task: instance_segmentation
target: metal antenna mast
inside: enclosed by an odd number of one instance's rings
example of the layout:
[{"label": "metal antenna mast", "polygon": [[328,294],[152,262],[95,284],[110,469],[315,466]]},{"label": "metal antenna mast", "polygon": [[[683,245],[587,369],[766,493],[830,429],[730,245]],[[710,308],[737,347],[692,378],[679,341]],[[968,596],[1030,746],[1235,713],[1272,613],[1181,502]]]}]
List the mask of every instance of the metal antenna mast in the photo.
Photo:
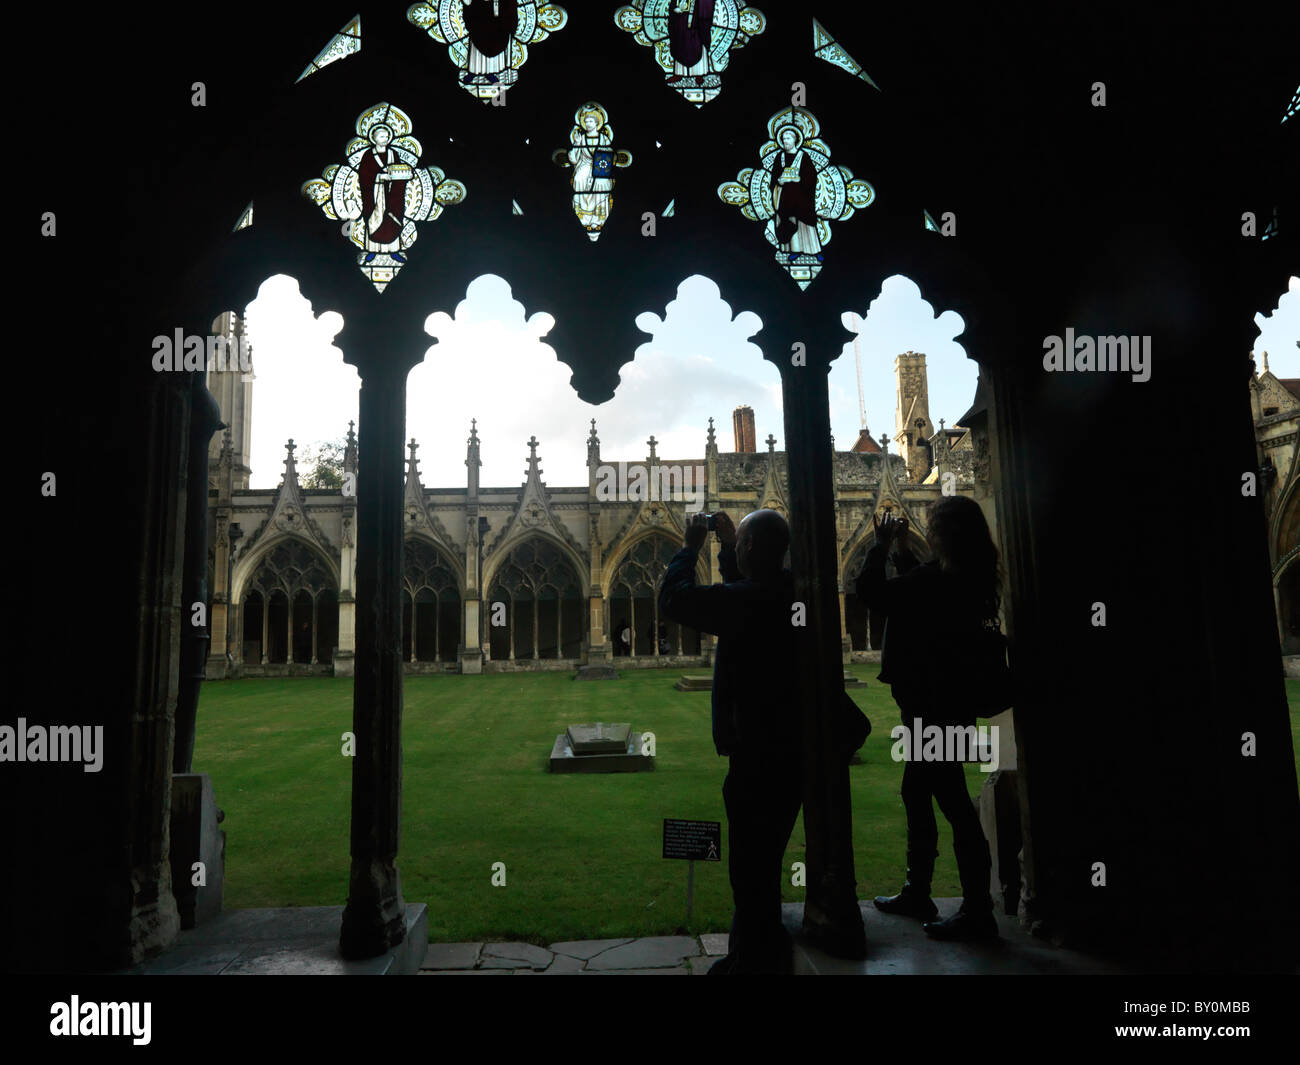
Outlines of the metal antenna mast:
[{"label": "metal antenna mast", "polygon": [[[860,332],[855,332],[854,347],[861,429],[866,430],[867,426],[866,419],[860,351]],[[862,323],[861,315],[855,315],[859,331]]]}]

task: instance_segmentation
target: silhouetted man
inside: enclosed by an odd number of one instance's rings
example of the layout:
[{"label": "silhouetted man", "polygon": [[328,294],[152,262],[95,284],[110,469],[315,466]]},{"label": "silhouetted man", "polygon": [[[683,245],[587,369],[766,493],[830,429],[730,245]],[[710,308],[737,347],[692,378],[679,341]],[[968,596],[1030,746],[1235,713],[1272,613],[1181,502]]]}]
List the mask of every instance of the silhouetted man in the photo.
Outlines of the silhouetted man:
[{"label": "silhouetted man", "polygon": [[781,924],[781,888],[784,852],[800,808],[802,791],[796,652],[792,624],[793,578],[782,566],[791,536],[786,520],[774,510],[758,510],[745,517],[737,530],[725,512],[716,516],[723,584],[700,586],[694,582],[698,554],[707,537],[706,517],[697,513],[688,522],[684,547],[671,560],[660,589],[660,613],[680,624],[718,636],[712,693],[712,727],[716,751],[731,760],[722,790],[728,818],[729,868],[735,908],[727,957],[716,963],[710,973],[790,972],[792,965],[791,943]]}]

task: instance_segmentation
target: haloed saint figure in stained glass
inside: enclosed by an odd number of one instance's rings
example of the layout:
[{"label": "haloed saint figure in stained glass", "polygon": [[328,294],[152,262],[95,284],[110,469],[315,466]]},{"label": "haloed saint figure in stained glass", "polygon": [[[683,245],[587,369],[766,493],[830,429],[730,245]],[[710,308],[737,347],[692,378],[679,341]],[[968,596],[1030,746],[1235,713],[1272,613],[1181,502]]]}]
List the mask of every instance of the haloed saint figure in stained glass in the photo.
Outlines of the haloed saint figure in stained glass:
[{"label": "haloed saint figure in stained glass", "polygon": [[494,85],[499,84],[501,75],[509,66],[509,45],[516,26],[518,13],[516,0],[462,0],[464,7],[464,19],[468,40],[467,69],[460,80],[467,85],[477,84]]},{"label": "haloed saint figure in stained glass", "polygon": [[406,185],[413,175],[412,168],[401,160],[390,146],[393,130],[380,122],[370,128],[369,137],[372,147],[365,152],[358,167],[360,192],[362,197],[362,217],[365,221],[364,264],[372,263],[379,252],[390,253],[393,260],[400,264],[406,261],[400,252],[400,238],[404,222]]},{"label": "haloed saint figure in stained glass", "polygon": [[805,290],[822,268],[825,246],[831,241],[832,221],[845,221],[874,200],[874,191],[869,183],[855,178],[847,167],[830,163],[831,147],[819,138],[820,122],[805,108],[789,107],[772,116],[768,122],[769,139],[759,150],[761,166],[740,171],[736,179],[718,186],[718,196],[723,202],[739,208],[747,219],[764,222],[764,236],[775,249],[776,262]]},{"label": "haloed saint figure in stained glass", "polygon": [[467,190],[462,182],[447,177],[439,167],[418,167],[422,146],[411,134],[412,124],[408,114],[392,104],[381,102],[364,111],[356,120],[356,136],[346,147],[347,163],[328,166],[320,177],[303,183],[302,194],[316,203],[328,219],[344,221],[343,232],[361,252],[357,261],[362,271],[381,293],[407,261],[405,254],[417,238],[416,223],[438,219],[444,207],[463,202]]},{"label": "haloed saint figure in stained glass", "polygon": [[593,242],[598,239],[611,211],[615,168],[629,166],[632,160],[631,152],[613,149],[613,134],[604,108],[599,103],[587,102],[575,114],[575,123],[570,135],[571,148],[566,151],[561,149],[553,153],[553,161],[559,165],[573,168],[570,183],[573,193],[572,201],[575,214]]},{"label": "haloed saint figure in stained glass", "polygon": [[448,46],[449,55],[458,68],[461,87],[482,100],[489,101],[517,83],[520,68],[528,58],[528,45],[545,40],[551,33],[564,28],[568,14],[559,6],[535,0],[427,0],[413,5],[407,11],[407,20],[424,29],[435,40]]},{"label": "haloed saint figure in stained glass", "polygon": [[803,133],[793,125],[786,125],[777,132],[781,150],[771,172],[769,183],[775,214],[768,224],[771,231],[769,239],[779,250],[788,254],[790,263],[796,262],[800,255],[813,255],[819,263],[823,261],[822,247],[817,230],[818,221],[815,203],[817,192],[817,169],[802,149]]},{"label": "haloed saint figure in stained glass", "polygon": [[633,0],[615,12],[615,22],[623,30],[633,34],[637,43],[652,49],[654,60],[664,72],[667,83],[685,99],[698,107],[715,98],[721,90],[723,73],[728,66],[730,54],[764,31],[767,17],[741,0]]}]

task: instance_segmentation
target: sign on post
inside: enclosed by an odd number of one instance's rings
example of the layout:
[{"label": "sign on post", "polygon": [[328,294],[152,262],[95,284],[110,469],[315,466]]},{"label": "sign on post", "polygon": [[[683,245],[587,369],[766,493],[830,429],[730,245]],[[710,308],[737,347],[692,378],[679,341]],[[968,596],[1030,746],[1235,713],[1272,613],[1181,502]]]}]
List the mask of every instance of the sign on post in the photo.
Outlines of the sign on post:
[{"label": "sign on post", "polygon": [[698,821],[664,818],[663,823],[663,835],[662,856],[666,859],[685,859],[689,861],[687,890],[686,921],[689,926],[693,907],[694,860],[721,861],[721,823],[713,821]]},{"label": "sign on post", "polygon": [[663,823],[663,858],[717,861],[721,861],[721,823],[714,821],[698,821],[664,818]]}]

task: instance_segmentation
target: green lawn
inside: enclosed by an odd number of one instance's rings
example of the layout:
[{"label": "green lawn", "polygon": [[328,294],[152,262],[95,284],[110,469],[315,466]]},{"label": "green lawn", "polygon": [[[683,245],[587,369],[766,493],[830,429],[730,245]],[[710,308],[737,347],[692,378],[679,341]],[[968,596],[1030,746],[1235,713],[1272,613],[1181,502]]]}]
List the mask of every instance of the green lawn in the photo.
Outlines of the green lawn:
[{"label": "green lawn", "polygon": [[[625,670],[619,682],[575,682],[569,673],[409,677],[405,685],[403,815],[399,862],[404,898],[428,903],[431,941],[529,940],[534,942],[674,933],[684,924],[687,863],[660,858],[662,817],[722,820],[724,857],[727,844],[721,786],[727,764],[711,748],[709,694],[674,691],[679,670]],[[211,774],[227,832],[226,908],[341,904],[347,895],[350,759],[341,755],[341,734],[351,728],[352,680],[296,677],[205,684],[200,705],[194,770]],[[887,686],[874,681],[875,666],[854,669],[870,686],[852,693],[874,724],[860,764],[851,767],[856,865],[860,898],[897,890],[904,869],[905,821],[898,789],[902,765],[891,760],[889,731],[899,719]],[[623,720],[657,735],[656,770],[632,774],[550,774],[546,765],[555,736],[570,723]],[[732,908],[725,863],[696,863],[693,931],[724,931]],[[935,871],[934,895],[961,895],[949,832],[940,816],[941,852]],[[785,866],[804,857],[802,817],[792,835]],[[1300,729],[1300,681],[1286,681],[1294,728]],[[506,863],[507,886],[491,886],[492,864]],[[986,777],[973,764],[966,769],[973,797]],[[804,892],[786,879],[785,900],[800,901]]]}]

